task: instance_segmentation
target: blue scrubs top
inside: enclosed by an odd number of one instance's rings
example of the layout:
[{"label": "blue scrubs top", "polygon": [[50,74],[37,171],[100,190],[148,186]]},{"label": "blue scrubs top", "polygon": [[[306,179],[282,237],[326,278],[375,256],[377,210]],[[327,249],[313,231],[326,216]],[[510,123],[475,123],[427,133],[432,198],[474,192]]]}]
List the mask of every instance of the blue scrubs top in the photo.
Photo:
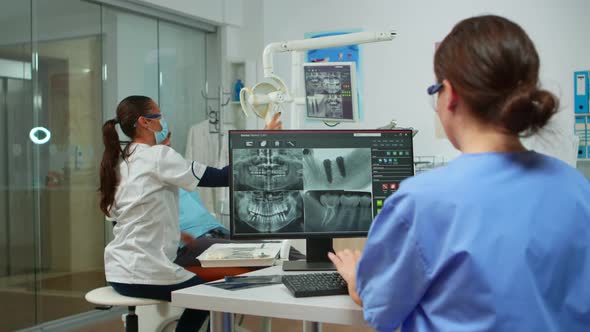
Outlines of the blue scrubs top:
[{"label": "blue scrubs top", "polygon": [[[187,233],[196,238],[200,237],[209,231],[215,229],[219,229],[227,232],[226,228],[221,225],[216,219],[204,206],[200,198],[198,191],[188,192],[182,189],[179,189],[179,227],[181,232]],[[181,242],[179,246],[183,246],[185,245]]]},{"label": "blue scrubs top", "polygon": [[590,331],[590,186],[587,180],[575,169],[556,159],[530,151],[518,153],[496,153],[464,154],[446,166],[407,179],[396,193],[386,200],[384,207],[373,223],[357,270],[357,290],[362,300],[365,318],[377,331],[392,331],[401,324],[404,331]]}]

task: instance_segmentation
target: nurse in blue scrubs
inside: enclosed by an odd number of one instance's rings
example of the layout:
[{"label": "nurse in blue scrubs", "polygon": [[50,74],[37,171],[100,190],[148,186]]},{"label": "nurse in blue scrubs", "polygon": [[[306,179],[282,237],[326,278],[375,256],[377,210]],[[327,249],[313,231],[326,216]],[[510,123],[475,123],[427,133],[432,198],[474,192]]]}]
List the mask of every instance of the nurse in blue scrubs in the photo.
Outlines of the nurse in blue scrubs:
[{"label": "nurse in blue scrubs", "polygon": [[520,136],[534,133],[545,125],[558,109],[558,101],[554,95],[539,86],[539,58],[533,43],[523,29],[515,23],[499,16],[479,16],[460,21],[441,43],[434,56],[434,67],[437,83],[428,89],[428,94],[435,95],[437,113],[450,142],[463,153],[446,166],[418,175],[403,182],[399,191],[387,199],[384,207],[372,224],[363,253],[348,250],[329,255],[348,284],[350,297],[362,307],[366,321],[378,331],[392,331],[399,327],[405,331],[588,331],[590,327],[590,208],[590,184],[578,171],[560,160],[526,149],[520,142]]}]

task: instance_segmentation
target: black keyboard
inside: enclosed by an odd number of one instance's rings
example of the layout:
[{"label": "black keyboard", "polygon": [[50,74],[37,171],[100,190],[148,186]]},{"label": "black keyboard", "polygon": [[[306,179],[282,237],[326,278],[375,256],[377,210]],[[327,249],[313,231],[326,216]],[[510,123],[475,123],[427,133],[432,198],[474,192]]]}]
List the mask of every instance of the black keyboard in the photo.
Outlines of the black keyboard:
[{"label": "black keyboard", "polygon": [[347,284],[341,276],[335,272],[330,273],[313,273],[305,274],[283,275],[282,280],[283,284],[287,287],[294,297],[306,297],[315,296],[338,295],[348,294]]}]

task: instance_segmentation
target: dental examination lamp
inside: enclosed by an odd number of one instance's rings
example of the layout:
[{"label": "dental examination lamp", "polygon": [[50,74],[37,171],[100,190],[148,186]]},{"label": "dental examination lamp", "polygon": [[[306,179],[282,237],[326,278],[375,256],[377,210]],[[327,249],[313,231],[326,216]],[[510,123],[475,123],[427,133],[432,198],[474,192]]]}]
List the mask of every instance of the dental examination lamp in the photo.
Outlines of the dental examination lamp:
[{"label": "dental examination lamp", "polygon": [[[279,77],[274,74],[273,67],[273,54],[277,52],[285,52],[302,51],[376,42],[391,41],[397,35],[394,31],[388,32],[362,32],[300,40],[287,41],[270,43],[265,48],[263,52],[263,61],[264,77],[263,81],[258,83],[251,89],[245,87],[240,90],[240,101],[242,109],[247,117],[249,112],[251,112],[264,119],[267,124],[275,113],[279,111],[283,104],[289,103],[298,102],[290,93],[285,83]],[[292,85],[297,89],[300,75],[296,71],[300,67],[299,58],[294,55],[292,59],[292,66],[293,70]],[[292,120],[296,120],[297,116],[292,112]]]}]

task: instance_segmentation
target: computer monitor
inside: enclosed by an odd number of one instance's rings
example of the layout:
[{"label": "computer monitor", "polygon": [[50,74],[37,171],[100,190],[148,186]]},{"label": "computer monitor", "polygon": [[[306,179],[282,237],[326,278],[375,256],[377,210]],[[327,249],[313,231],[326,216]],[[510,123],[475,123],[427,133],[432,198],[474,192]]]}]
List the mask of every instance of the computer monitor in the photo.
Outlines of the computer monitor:
[{"label": "computer monitor", "polygon": [[352,122],[357,121],[358,115],[355,62],[320,62],[318,63],[307,63],[303,64],[303,69],[305,88],[307,119],[337,122]]},{"label": "computer monitor", "polygon": [[412,135],[412,130],[237,130],[229,131],[230,173],[230,231],[232,239],[266,239],[303,238],[307,240],[305,262],[284,262],[284,270],[322,270],[334,269],[326,253],[332,250],[332,238],[366,236],[374,218],[380,211],[386,198],[397,190],[400,182],[414,174]]}]

